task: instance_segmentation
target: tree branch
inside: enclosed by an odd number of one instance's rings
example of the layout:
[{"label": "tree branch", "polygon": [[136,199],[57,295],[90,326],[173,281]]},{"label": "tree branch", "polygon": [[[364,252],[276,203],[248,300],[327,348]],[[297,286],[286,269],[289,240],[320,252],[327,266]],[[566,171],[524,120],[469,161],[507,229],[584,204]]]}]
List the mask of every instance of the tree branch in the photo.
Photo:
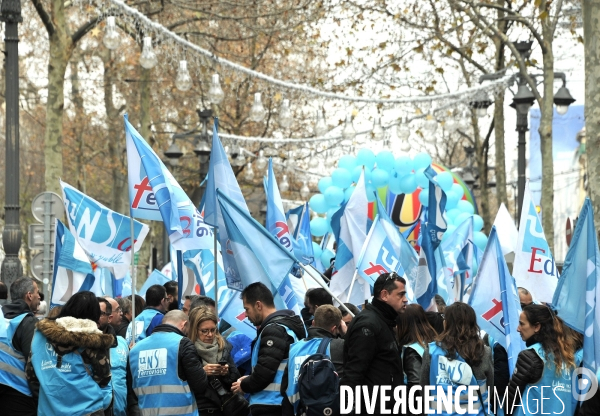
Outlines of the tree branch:
[{"label": "tree branch", "polygon": [[49,36],[53,35],[55,31],[54,25],[53,24],[51,18],[44,8],[40,0],[31,0],[34,6],[47,31]]},{"label": "tree branch", "polygon": [[91,19],[78,28],[76,32],[71,36],[73,44],[75,44],[97,25],[101,20],[100,17],[96,17]]}]

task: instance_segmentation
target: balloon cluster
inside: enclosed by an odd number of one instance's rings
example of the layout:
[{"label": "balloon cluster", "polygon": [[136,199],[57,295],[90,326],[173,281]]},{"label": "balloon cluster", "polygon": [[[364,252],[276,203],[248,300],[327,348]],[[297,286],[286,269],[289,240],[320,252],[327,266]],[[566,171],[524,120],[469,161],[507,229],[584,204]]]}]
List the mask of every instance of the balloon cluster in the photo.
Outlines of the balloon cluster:
[{"label": "balloon cluster", "polygon": [[[318,183],[319,193],[312,196],[309,201],[310,209],[319,214],[325,214],[325,217],[314,217],[310,224],[312,236],[320,237],[329,231],[331,218],[344,202],[350,198],[364,168],[365,184],[369,202],[375,201],[375,191],[387,187],[391,193],[410,195],[419,190],[418,199],[421,205],[427,207],[429,200],[429,180],[423,171],[432,164],[432,157],[426,153],[420,153],[412,157],[405,155],[396,157],[388,150],[381,151],[376,155],[371,149],[363,148],[355,156],[345,155],[340,158],[336,168],[330,176],[321,178]],[[440,171],[434,179],[446,194],[446,216],[448,227],[447,235],[466,219],[474,216],[474,242],[479,246],[487,238],[481,231],[484,222],[481,217],[474,214],[475,209],[472,203],[465,199],[465,188],[455,181],[454,175],[448,171]],[[328,260],[323,266],[329,265]],[[326,249],[322,254],[328,254]]]}]

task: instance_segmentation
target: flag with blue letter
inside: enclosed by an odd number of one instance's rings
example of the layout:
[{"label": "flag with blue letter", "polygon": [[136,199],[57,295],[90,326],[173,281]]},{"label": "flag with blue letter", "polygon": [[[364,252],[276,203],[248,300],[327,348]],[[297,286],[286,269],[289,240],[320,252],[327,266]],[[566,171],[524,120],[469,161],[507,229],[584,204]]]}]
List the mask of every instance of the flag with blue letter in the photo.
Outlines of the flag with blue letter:
[{"label": "flag with blue letter", "polygon": [[565,261],[561,276],[552,300],[552,305],[557,311],[558,316],[562,318],[566,324],[575,330],[584,334],[583,357],[584,366],[600,375],[600,307],[598,303],[600,299],[600,252],[598,246],[592,204],[587,197],[578,218],[570,246]]},{"label": "flag with blue letter", "polygon": [[212,228],[206,225],[201,219],[200,214],[173,176],[152,149],[129,122],[125,117],[125,128],[133,142],[147,174],[167,232],[171,243],[178,250],[213,248]]},{"label": "flag with blue letter", "polygon": [[517,330],[521,310],[519,297],[516,284],[507,267],[497,235],[496,228],[493,226],[483,257],[469,300],[470,304],[476,312],[478,326],[504,347],[508,355],[510,374],[514,370],[518,354],[526,347]]},{"label": "flag with blue letter", "polygon": [[310,231],[310,215],[308,203],[305,203],[298,223],[293,236],[294,253],[296,257],[302,264],[306,265],[310,264],[315,265],[315,259],[312,241],[312,235]]},{"label": "flag with blue letter", "polygon": [[[330,289],[334,295],[344,302],[348,302],[359,305],[363,304],[365,300],[371,298],[371,291],[370,286],[362,277],[358,276],[354,279],[357,261],[367,236],[368,226],[368,202],[365,185],[364,172],[362,172],[354,191],[347,202],[333,215],[331,224],[337,241],[337,248],[335,262],[335,266],[330,285]],[[352,293],[349,292],[352,285]]]},{"label": "flag with blue letter", "polygon": [[[91,260],[101,268],[119,265],[128,266],[131,262],[131,221],[134,221],[134,246],[135,252],[139,251],[149,231],[148,226],[111,210],[64,182],[60,181],[63,192],[63,199],[70,231]],[[125,275],[117,275],[116,278],[121,278]]]},{"label": "flag with blue letter", "polygon": [[70,298],[74,294],[80,291],[90,290],[94,286],[95,278],[90,262],[85,252],[77,242],[75,238],[65,226],[62,222],[57,219],[55,223],[55,246],[53,272],[52,297],[50,301],[50,307],[64,305]]},{"label": "flag with blue letter", "polygon": [[300,220],[303,214],[304,209],[304,205],[300,205],[291,209],[286,212],[286,220],[288,224],[289,230],[293,237],[295,237],[298,231],[298,225],[300,224]]},{"label": "flag with blue letter", "polygon": [[518,287],[522,287],[533,293],[535,300],[550,303],[556,288],[558,279],[558,274],[554,260],[543,231],[540,219],[537,213],[535,205],[532,200],[529,186],[529,182],[527,182],[524,194],[518,237],[513,268],[513,273]]},{"label": "flag with blue letter", "polygon": [[242,290],[252,282],[261,282],[272,289],[274,293],[278,290],[292,267],[297,261],[293,254],[286,249],[261,225],[218,188],[217,196],[220,209],[228,239],[222,247],[222,252],[225,269],[225,274],[228,287],[238,290]]}]

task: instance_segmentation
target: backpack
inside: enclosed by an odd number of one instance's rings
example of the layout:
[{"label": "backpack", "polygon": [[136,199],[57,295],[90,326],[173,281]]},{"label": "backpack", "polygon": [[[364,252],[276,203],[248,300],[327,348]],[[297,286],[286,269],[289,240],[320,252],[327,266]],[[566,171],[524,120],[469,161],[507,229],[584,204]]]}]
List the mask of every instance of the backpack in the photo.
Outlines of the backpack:
[{"label": "backpack", "polygon": [[339,376],[335,370],[335,367],[326,352],[332,338],[323,338],[316,353],[311,355],[302,363],[298,378],[299,392],[299,400],[298,415],[315,416],[325,416],[338,415],[340,412],[339,395]]}]

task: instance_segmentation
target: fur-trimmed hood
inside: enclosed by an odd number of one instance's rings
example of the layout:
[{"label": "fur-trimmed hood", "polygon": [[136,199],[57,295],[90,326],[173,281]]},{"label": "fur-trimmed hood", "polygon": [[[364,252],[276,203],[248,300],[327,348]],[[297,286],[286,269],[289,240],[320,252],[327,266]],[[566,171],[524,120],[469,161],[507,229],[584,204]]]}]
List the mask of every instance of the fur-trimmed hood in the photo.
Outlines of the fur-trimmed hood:
[{"label": "fur-trimmed hood", "polygon": [[56,320],[48,319],[44,319],[38,322],[37,328],[47,339],[54,346],[71,349],[81,348],[96,349],[109,349],[114,343],[115,339],[114,335],[108,334],[103,334],[97,327],[96,323],[87,319],[79,319],[71,317],[64,317]]}]

